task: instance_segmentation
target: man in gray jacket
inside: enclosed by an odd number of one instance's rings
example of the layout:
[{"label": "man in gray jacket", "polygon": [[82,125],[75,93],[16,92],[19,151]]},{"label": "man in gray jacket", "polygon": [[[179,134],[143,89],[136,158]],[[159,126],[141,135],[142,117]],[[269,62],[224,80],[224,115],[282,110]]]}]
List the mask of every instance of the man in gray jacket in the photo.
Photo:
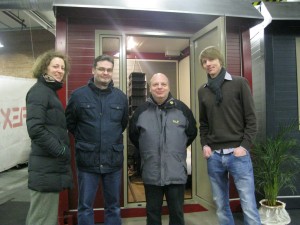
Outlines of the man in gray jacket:
[{"label": "man in gray jacket", "polygon": [[184,224],[183,206],[184,198],[185,186],[187,179],[187,168],[186,159],[187,155],[186,148],[190,145],[197,135],[197,131],[196,122],[191,110],[182,102],[173,98],[170,92],[169,80],[163,73],[158,73],[153,75],[149,83],[151,95],[144,104],[140,105],[135,111],[130,121],[129,134],[132,142],[138,150],[141,157],[141,171],[145,189],[146,200],[147,220],[148,225],[156,225],[161,224],[161,212],[164,194],[166,198],[169,210],[170,220],[169,224],[180,225]]}]

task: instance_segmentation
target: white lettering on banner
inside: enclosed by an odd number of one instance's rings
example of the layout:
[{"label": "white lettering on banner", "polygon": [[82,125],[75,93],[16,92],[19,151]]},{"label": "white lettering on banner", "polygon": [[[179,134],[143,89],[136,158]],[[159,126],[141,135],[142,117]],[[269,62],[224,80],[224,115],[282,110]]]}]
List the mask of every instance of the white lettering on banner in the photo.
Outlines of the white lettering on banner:
[{"label": "white lettering on banner", "polygon": [[36,81],[36,79],[20,78],[0,75],[0,172],[6,170],[19,164],[27,162],[30,150],[30,145],[31,141],[28,135],[26,124],[26,115],[27,115],[25,98],[27,93],[30,88]]}]

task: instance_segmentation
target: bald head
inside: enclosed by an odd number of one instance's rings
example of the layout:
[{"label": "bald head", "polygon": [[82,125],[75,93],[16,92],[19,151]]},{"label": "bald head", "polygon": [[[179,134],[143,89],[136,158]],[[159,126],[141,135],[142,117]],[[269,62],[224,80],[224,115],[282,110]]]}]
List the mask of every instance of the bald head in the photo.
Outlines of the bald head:
[{"label": "bald head", "polygon": [[162,73],[158,73],[154,74],[151,78],[149,84],[150,82],[150,87],[151,85],[151,83],[154,81],[152,80],[156,80],[162,78],[164,79],[169,83],[168,77],[164,74]]},{"label": "bald head", "polygon": [[169,81],[166,75],[161,73],[155,73],[150,80],[149,84],[150,86],[150,91],[154,99],[159,105],[165,102],[165,101],[168,97],[170,91],[169,82]]}]

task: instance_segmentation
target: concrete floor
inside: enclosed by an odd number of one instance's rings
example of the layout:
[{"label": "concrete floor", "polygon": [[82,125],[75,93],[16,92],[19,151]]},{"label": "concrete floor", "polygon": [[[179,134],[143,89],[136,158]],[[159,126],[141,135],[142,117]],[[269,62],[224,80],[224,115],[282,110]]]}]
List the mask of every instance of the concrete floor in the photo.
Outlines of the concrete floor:
[{"label": "concrete floor", "polygon": [[[29,196],[29,192],[27,186],[27,179],[28,175],[27,170],[26,166],[22,168],[14,168],[0,173],[0,225],[24,225],[26,216],[29,206],[30,199]],[[205,212],[193,213],[186,213],[185,216],[186,225],[216,225],[218,224],[214,209],[206,205],[204,206],[209,210]],[[122,218],[123,225],[142,225],[147,223],[145,217],[138,217],[134,218]],[[300,225],[300,210],[288,210],[292,220],[291,225]],[[234,213],[235,225],[243,225],[243,217],[241,213]],[[168,215],[163,216],[163,225],[168,225]]]}]

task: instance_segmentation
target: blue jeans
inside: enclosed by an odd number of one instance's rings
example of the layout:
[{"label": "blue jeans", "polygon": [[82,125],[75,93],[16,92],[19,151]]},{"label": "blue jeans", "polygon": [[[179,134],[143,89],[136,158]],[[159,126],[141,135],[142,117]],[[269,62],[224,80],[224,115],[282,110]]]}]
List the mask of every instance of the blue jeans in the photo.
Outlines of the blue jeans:
[{"label": "blue jeans", "polygon": [[225,155],[214,152],[207,160],[207,165],[208,173],[210,180],[212,188],[213,198],[217,208],[217,214],[220,225],[234,225],[234,221],[230,207],[229,200],[229,174],[231,174],[234,180],[235,185],[238,191],[243,212],[245,225],[261,225],[260,218],[258,213],[256,201],[255,196],[255,192],[253,170],[252,164],[249,152],[244,156],[240,157],[236,157],[233,153]]},{"label": "blue jeans", "polygon": [[94,225],[94,213],[93,208],[94,202],[98,188],[100,179],[101,179],[104,197],[104,225],[121,225],[120,206],[120,196],[121,174],[122,169],[115,172],[101,174],[95,173],[91,173],[85,172],[78,170],[78,225]]},{"label": "blue jeans", "polygon": [[161,225],[162,223],[161,219],[163,199],[165,195],[166,199],[169,211],[169,225],[184,225],[184,219],[183,206],[184,202],[185,184],[173,184],[162,186],[144,184],[145,190],[146,202],[147,202],[146,206],[147,214],[147,225]]}]

